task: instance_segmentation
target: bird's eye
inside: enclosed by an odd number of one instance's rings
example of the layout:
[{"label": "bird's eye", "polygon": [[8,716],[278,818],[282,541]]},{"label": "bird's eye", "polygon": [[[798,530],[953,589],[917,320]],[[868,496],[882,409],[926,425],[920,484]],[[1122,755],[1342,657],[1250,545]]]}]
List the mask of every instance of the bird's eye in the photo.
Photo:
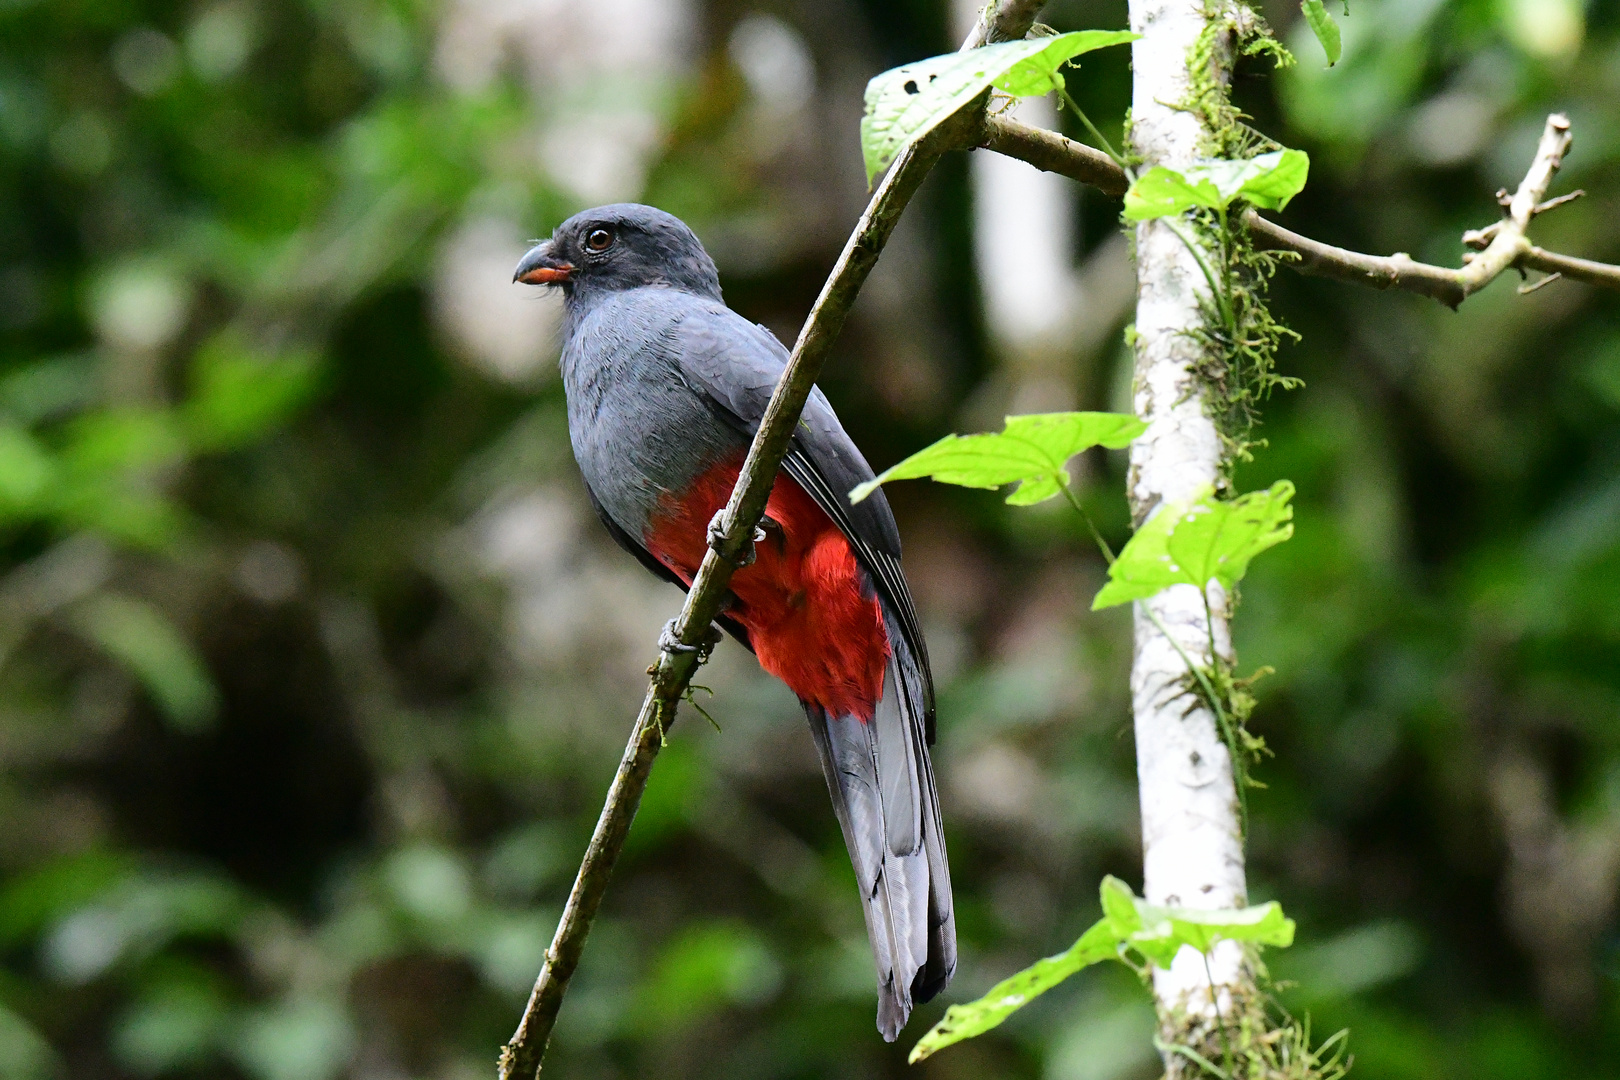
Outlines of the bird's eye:
[{"label": "bird's eye", "polygon": [[587,249],[593,252],[603,252],[613,243],[613,234],[605,229],[596,229],[589,233],[585,242]]}]

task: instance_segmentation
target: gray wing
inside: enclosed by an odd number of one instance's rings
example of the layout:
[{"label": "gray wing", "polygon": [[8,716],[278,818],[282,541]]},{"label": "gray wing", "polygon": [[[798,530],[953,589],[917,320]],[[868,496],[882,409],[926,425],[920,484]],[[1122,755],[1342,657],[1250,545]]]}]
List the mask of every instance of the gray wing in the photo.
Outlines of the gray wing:
[{"label": "gray wing", "polygon": [[[900,564],[901,543],[893,516],[881,489],[856,506],[849,503],[848,492],[875,474],[844,429],[822,391],[815,387],[808,400],[782,467],[841,528],[892,614],[917,666],[909,691],[923,704],[927,745],[935,740],[935,701],[926,647],[913,601]],[[768,329],[749,322],[720,303],[695,299],[692,307],[671,329],[668,342],[690,387],[712,405],[720,419],[751,437],[757,430],[776,384],[788,361],[788,351]]]}]

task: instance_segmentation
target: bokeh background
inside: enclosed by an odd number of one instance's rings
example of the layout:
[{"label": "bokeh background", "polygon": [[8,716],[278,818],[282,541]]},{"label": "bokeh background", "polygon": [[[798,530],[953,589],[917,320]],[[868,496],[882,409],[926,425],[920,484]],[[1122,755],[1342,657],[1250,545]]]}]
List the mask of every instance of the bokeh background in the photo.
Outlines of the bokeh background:
[{"label": "bokeh background", "polygon": [[[634,197],[685,216],[716,255],[730,303],[790,341],[865,198],[856,131],[864,80],[886,67],[952,48],[974,13],[936,0],[3,0],[0,40],[0,1078],[485,1078],[522,1005],[640,697],[657,629],[680,600],[612,546],[589,510],[568,451],[555,361],[558,300],[508,282],[525,245],[583,206]],[[1620,1029],[1620,300],[1560,281],[1525,297],[1504,279],[1455,314],[1427,301],[1282,274],[1276,310],[1304,338],[1281,361],[1306,387],[1274,398],[1242,487],[1298,483],[1297,536],[1254,566],[1237,626],[1243,666],[1272,665],[1254,723],[1275,751],[1252,798],[1251,889],[1299,918],[1300,944],[1271,958],[1284,1001],[1325,1035],[1347,1024],[1363,1078],[1613,1077]],[[547,1074],[571,1077],[1145,1079],[1156,1073],[1148,998],[1124,968],[1086,972],[987,1036],[908,1070],[902,1054],[944,1005],[925,1006],[899,1046],[883,1045],[853,879],[795,702],[730,644],[702,674],[718,731],[686,709],[654,778],[556,1036]],[[1064,509],[1006,509],[994,495],[913,483],[892,490],[942,692],[938,757],[963,945],[953,1001],[1070,942],[1093,918],[1102,873],[1140,883],[1124,614],[1086,611],[1104,568]],[[1548,110],[1570,111],[1576,144],[1555,190],[1592,192],[1535,225],[1542,244],[1592,258],[1620,259],[1620,4],[1597,0],[1352,0],[1343,63],[1329,72],[1289,1],[1264,6],[1300,63],[1281,75],[1245,61],[1237,95],[1264,131],[1313,155],[1312,183],[1282,220],[1329,241],[1455,264],[1461,231],[1495,218],[1494,191],[1518,182]],[[951,430],[993,429],[1004,412],[1126,405],[1131,269],[1113,201],[980,152],[938,168],[867,285],[822,384],[879,468]],[[1111,134],[1129,97],[1125,51],[1092,55],[1070,86]],[[1127,535],[1119,455],[1077,461],[1091,507],[1117,542]],[[1124,26],[1120,0],[1058,0],[1045,17],[1061,29]]]}]

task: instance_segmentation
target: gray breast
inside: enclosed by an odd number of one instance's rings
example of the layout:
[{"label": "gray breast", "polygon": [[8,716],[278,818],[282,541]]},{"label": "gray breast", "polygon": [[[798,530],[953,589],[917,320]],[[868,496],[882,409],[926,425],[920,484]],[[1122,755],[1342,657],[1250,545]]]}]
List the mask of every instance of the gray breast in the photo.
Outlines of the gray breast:
[{"label": "gray breast", "polygon": [[669,346],[685,306],[673,290],[650,288],[597,296],[585,311],[571,312],[561,363],[572,447],[585,480],[608,515],[634,538],[645,536],[648,519],[667,495],[683,493],[697,475],[723,458],[740,452],[746,444],[740,435],[725,425],[681,376]]}]

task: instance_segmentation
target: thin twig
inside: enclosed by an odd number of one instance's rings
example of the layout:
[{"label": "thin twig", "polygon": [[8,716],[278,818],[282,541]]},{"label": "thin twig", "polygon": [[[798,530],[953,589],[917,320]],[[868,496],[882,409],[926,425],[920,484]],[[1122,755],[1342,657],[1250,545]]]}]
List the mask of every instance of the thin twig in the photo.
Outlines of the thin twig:
[{"label": "thin twig", "polygon": [[[1534,161],[1517,193],[1504,197],[1509,214],[1501,221],[1466,235],[1469,242],[1485,249],[1456,269],[1417,262],[1404,253],[1376,256],[1329,245],[1295,233],[1247,209],[1241,219],[1262,249],[1293,252],[1298,258],[1284,263],[1296,272],[1358,283],[1381,289],[1396,288],[1438,300],[1453,308],[1508,269],[1533,269],[1620,291],[1620,267],[1550,252],[1529,243],[1524,232],[1530,218],[1570,200],[1570,195],[1544,201],[1547,186],[1569,146],[1569,120],[1561,114],[1551,115]],[[1040,169],[1066,176],[1113,195],[1123,195],[1130,182],[1122,169],[1107,154],[1061,135],[1002,116],[987,116],[973,144],[1025,161]]]},{"label": "thin twig", "polygon": [[1525,234],[1531,219],[1544,199],[1553,178],[1571,144],[1570,121],[1564,113],[1554,113],[1548,117],[1531,166],[1508,205],[1508,215],[1486,249],[1456,273],[1466,296],[1481,289],[1503,272],[1515,266],[1530,246]]},{"label": "thin twig", "polygon": [[1565,278],[1620,291],[1620,266],[1550,252],[1533,245],[1525,249],[1519,260],[1519,265],[1525,268],[1560,274]]},{"label": "thin twig", "polygon": [[[722,529],[694,579],[673,630],[683,645],[700,646],[724,605],[731,573],[750,543],[807,398],[861,286],[911,197],[945,149],[965,144],[978,124],[982,101],[960,112],[898,158],[874,193],[808,317],[755,435],[724,513]],[[664,649],[650,668],[647,693],[554,936],[516,1032],[500,1054],[499,1080],[536,1080],[559,1011],[667,729],[698,664],[698,653]],[[1025,36],[1042,4],[1033,0],[1004,0],[987,6],[963,48]]]}]

